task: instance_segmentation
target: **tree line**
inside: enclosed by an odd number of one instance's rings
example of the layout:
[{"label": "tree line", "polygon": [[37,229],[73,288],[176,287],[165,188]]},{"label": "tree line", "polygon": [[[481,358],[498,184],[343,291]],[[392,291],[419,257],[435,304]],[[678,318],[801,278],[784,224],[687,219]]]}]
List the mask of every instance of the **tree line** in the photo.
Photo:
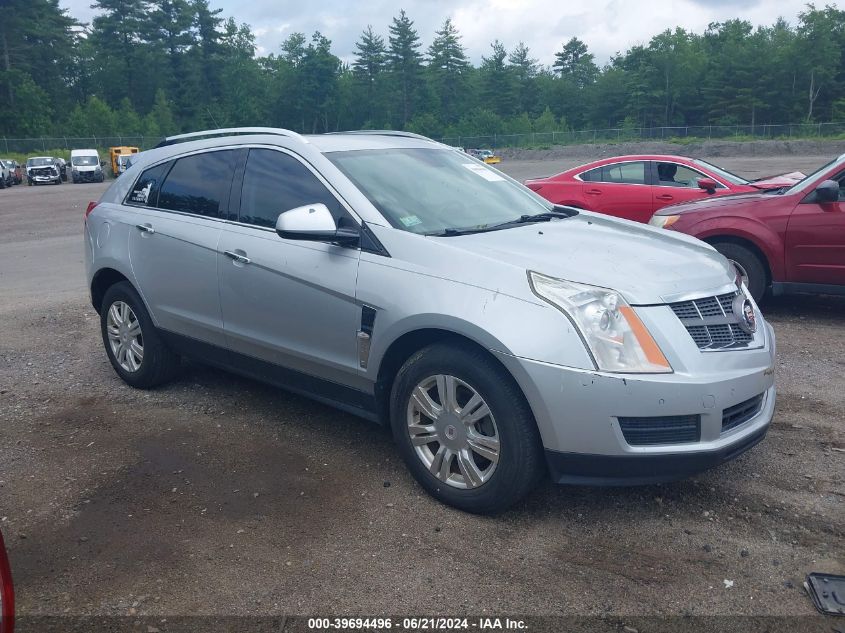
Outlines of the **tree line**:
[{"label": "tree line", "polygon": [[405,10],[381,28],[366,26],[352,51],[341,51],[352,63],[344,63],[323,34],[292,33],[274,53],[259,57],[252,28],[225,17],[206,0],[94,0],[97,15],[89,25],[77,22],[54,0],[3,0],[0,28],[0,137],[147,135],[152,137],[189,130],[247,125],[279,126],[309,133],[361,128],[405,129],[436,137],[558,131],[570,129],[704,125],[754,125],[845,120],[845,10],[808,5],[793,25],[781,19],[766,27],[736,19],[712,24],[701,34],[679,28],[665,31],[599,65],[585,43],[574,37],[562,43],[551,66],[540,65],[526,42],[506,43],[494,40],[478,66],[469,61],[458,30],[448,17],[426,46]]}]

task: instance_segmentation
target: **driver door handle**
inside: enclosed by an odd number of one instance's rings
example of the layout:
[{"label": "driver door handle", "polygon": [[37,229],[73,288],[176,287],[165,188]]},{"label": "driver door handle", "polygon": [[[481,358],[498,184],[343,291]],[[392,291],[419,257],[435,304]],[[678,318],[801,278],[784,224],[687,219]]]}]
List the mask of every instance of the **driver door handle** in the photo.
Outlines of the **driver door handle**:
[{"label": "driver door handle", "polygon": [[251,259],[239,253],[232,251],[224,251],[224,254],[236,262],[244,264],[249,264],[251,261]]},{"label": "driver door handle", "polygon": [[137,223],[136,228],[143,232],[151,234],[155,234],[155,229],[153,228],[151,224],[147,223],[148,224],[138,224]]},{"label": "driver door handle", "polygon": [[598,189],[589,189],[585,191],[586,194],[591,195],[601,195],[602,191]]},{"label": "driver door handle", "polygon": [[674,199],[675,198],[671,195],[667,194],[663,194],[656,196],[657,199],[663,201],[670,201]]}]

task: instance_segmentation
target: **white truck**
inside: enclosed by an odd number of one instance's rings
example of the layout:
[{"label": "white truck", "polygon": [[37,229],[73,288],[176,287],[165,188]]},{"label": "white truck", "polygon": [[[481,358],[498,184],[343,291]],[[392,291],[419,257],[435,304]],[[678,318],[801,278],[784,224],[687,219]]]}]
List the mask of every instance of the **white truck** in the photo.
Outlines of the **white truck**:
[{"label": "white truck", "polygon": [[71,151],[71,177],[73,183],[88,182],[104,182],[104,174],[101,161],[96,149],[80,149]]}]

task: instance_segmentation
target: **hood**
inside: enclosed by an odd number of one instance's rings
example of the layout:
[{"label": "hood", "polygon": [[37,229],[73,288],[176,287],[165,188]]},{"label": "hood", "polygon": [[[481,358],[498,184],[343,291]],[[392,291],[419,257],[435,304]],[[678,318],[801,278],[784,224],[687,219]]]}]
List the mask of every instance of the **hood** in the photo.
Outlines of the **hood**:
[{"label": "hood", "polygon": [[452,246],[498,262],[538,272],[549,276],[618,290],[632,304],[664,303],[667,297],[683,293],[698,292],[705,295],[734,281],[735,273],[725,258],[703,242],[685,235],[596,214],[582,212],[578,216],[473,235],[439,238]]},{"label": "hood", "polygon": [[785,174],[767,177],[755,180],[749,183],[752,186],[759,189],[774,189],[791,186],[806,177],[802,172],[795,171]]},{"label": "hood", "polygon": [[774,203],[783,197],[776,194],[760,192],[721,196],[696,200],[663,207],[654,214],[662,216],[683,214],[693,212],[714,211],[718,210],[722,213],[729,213],[732,208],[752,204],[756,205]]}]

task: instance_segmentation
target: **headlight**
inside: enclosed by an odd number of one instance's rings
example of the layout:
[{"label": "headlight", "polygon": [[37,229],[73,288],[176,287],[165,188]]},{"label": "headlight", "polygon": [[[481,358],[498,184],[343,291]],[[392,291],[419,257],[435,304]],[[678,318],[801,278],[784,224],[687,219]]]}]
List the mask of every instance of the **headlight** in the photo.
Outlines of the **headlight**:
[{"label": "headlight", "polygon": [[651,226],[655,226],[661,228],[667,228],[676,222],[680,217],[680,215],[653,215],[649,223]]},{"label": "headlight", "polygon": [[612,290],[553,278],[529,270],[529,281],[534,293],[566,314],[579,331],[599,370],[611,372],[638,373],[671,373],[672,369],[659,347],[633,309],[620,294]]}]

